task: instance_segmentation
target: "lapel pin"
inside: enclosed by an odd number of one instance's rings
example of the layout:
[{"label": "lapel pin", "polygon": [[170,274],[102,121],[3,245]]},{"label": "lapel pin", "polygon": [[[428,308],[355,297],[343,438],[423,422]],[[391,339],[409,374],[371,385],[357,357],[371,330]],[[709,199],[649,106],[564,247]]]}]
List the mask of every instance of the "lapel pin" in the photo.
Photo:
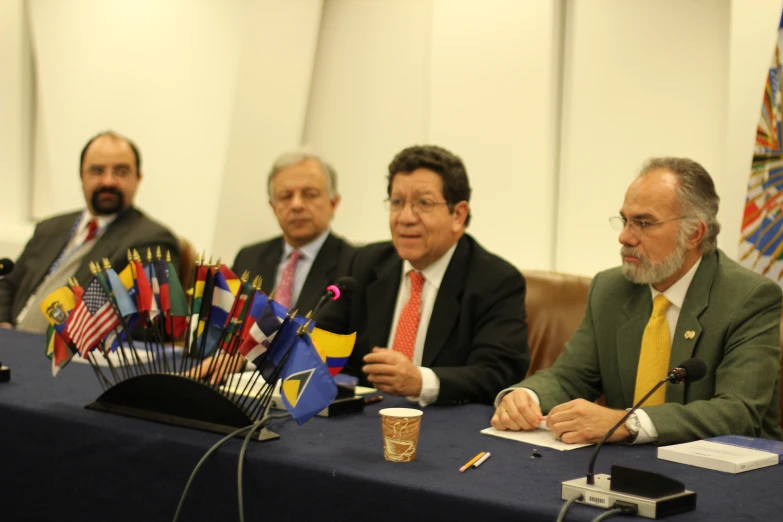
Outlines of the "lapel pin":
[{"label": "lapel pin", "polygon": [[690,340],[695,338],[695,331],[690,330],[685,332],[684,337],[685,339]]}]

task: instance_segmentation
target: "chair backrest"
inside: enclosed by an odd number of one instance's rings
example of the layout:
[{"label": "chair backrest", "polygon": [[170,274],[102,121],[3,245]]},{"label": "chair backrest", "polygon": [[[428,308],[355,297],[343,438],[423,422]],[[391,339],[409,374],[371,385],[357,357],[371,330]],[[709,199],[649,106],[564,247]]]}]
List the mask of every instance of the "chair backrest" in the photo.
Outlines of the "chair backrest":
[{"label": "chair backrest", "polygon": [[187,291],[193,281],[192,280],[195,268],[196,253],[193,246],[187,239],[181,237],[178,239],[179,243],[179,254],[180,254],[178,270],[179,279],[183,288]]},{"label": "chair backrest", "polygon": [[[783,397],[781,397],[779,406],[780,408],[780,425],[783,429]],[[783,356],[782,354],[780,373],[781,381],[781,386],[783,386]],[[781,321],[781,348],[783,351],[783,315]],[[781,390],[781,394],[783,395],[783,390]]]},{"label": "chair backrest", "polygon": [[551,366],[562,351],[565,343],[574,333],[584,316],[589,286],[591,278],[546,271],[524,271],[527,287],[526,305],[528,332],[528,340],[531,357],[531,362],[528,375],[532,375],[537,371]]}]

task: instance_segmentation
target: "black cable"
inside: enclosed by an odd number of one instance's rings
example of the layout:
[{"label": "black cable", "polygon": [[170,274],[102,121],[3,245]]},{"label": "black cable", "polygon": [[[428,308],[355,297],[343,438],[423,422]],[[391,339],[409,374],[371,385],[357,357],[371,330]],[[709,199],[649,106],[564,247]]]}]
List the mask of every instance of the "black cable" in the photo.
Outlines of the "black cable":
[{"label": "black cable", "polygon": [[241,448],[238,465],[237,476],[238,506],[239,518],[239,522],[244,522],[243,488],[243,467],[246,451],[254,432],[260,428],[263,429],[268,422],[273,419],[284,418],[290,416],[289,412],[269,415],[264,415],[261,420],[254,424],[252,428],[247,435],[246,435]]},{"label": "black cable", "polygon": [[592,522],[600,522],[612,516],[624,513],[626,508],[617,507],[609,510],[603,513],[597,517],[592,520]]},{"label": "black cable", "polygon": [[243,433],[244,431],[251,430],[257,426],[255,424],[240,428],[227,435],[211,447],[200,460],[192,472],[188,481],[184,489],[174,517],[173,522],[177,522],[179,518],[185,500],[193,481],[199,469],[203,465],[207,458],[226,442],[234,437]]},{"label": "black cable", "polygon": [[565,518],[566,514],[568,510],[574,503],[583,498],[582,494],[578,494],[568,499],[563,506],[560,511],[556,522],[563,522]]}]

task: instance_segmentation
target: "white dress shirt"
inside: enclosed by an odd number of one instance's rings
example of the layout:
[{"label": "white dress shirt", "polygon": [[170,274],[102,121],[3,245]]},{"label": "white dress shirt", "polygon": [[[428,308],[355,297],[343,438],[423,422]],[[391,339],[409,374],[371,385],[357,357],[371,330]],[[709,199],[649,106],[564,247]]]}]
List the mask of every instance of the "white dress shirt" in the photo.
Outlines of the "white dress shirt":
[{"label": "white dress shirt", "polygon": [[[663,294],[671,304],[667,310],[666,315],[670,336],[670,350],[673,343],[675,330],[686,295],[690,285],[701,262],[701,257],[687,273],[664,292],[659,292],[650,285],[652,300],[658,295]],[[656,441],[658,437],[657,429],[647,413],[642,408],[636,412],[640,425],[640,430],[634,444],[642,444]],[[496,398],[495,403],[496,409],[506,394],[514,390],[516,388],[509,388],[500,392]],[[521,388],[527,391],[536,403],[540,405],[540,400],[538,396],[533,390],[526,388]],[[679,361],[672,361],[674,365]]]},{"label": "white dress shirt", "polygon": [[[422,378],[422,389],[419,397],[408,397],[413,401],[418,402],[420,406],[426,406],[435,402],[439,396],[440,381],[432,369],[421,366],[426,336],[435,301],[444,276],[457,245],[455,243],[444,255],[421,271],[424,277],[424,282],[421,293],[420,312],[421,313],[414,347],[413,362],[420,370]],[[392,326],[387,345],[388,349],[392,349],[399,319],[405,305],[409,300],[411,289],[410,279],[407,274],[415,269],[407,260],[403,262],[401,280],[392,321]]]},{"label": "white dress shirt", "polygon": [[[298,249],[302,255],[296,265],[291,298],[291,304],[292,306],[297,302],[305,281],[316,257],[330,233],[329,228],[327,230],[310,242]],[[282,256],[277,271],[275,281],[275,288],[279,287],[283,272],[288,262],[290,256],[296,249],[290,245],[283,239],[284,246]]]}]

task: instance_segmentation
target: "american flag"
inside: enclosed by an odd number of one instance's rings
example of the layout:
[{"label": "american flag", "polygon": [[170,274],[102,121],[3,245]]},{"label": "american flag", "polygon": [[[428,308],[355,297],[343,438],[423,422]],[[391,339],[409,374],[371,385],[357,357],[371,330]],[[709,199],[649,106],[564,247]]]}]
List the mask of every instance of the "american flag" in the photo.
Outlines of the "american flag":
[{"label": "american flag", "polygon": [[93,277],[85,291],[83,297],[70,317],[66,331],[73,341],[83,358],[88,351],[97,345],[99,341],[118,325],[119,320],[113,310],[109,299],[97,278]]}]

